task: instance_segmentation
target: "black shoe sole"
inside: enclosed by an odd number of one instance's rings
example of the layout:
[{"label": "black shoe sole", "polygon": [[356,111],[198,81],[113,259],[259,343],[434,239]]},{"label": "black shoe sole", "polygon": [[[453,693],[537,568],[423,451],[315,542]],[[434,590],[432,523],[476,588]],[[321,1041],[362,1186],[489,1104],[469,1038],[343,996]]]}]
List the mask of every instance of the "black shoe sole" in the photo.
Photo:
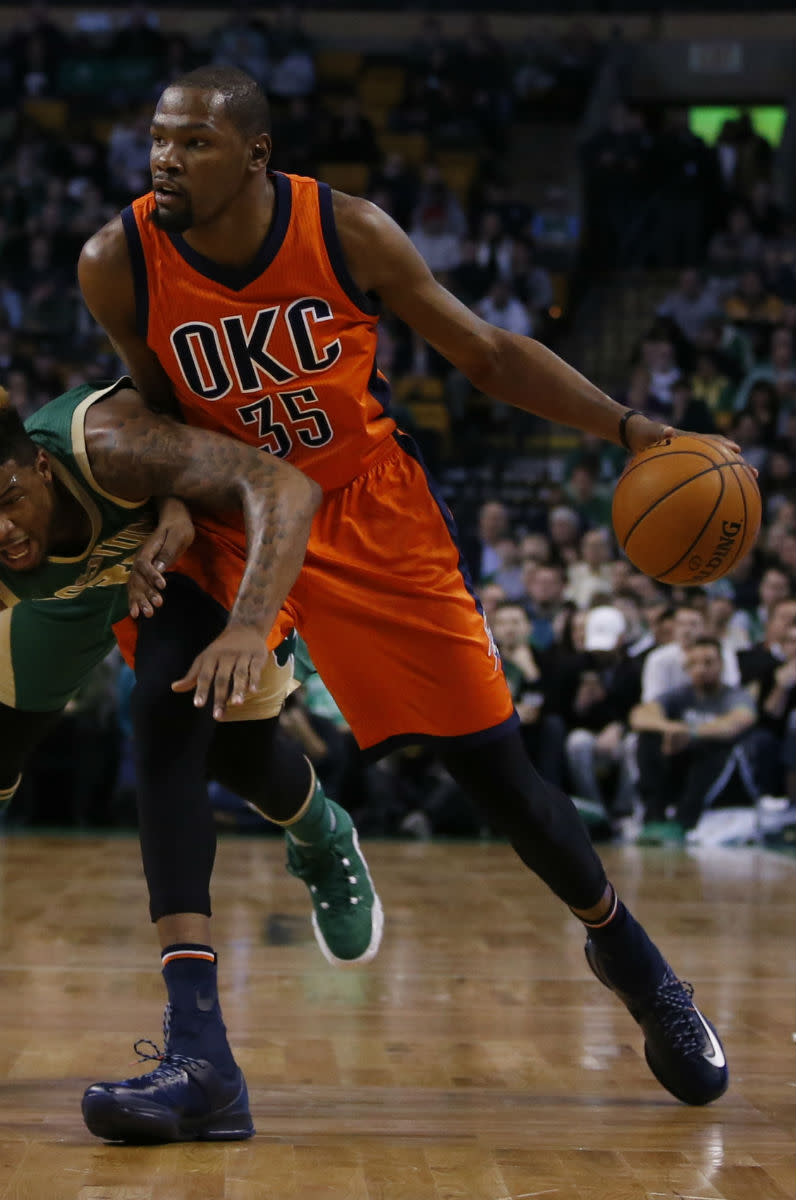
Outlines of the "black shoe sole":
[{"label": "black shoe sole", "polygon": [[195,1141],[225,1141],[242,1140],[252,1137],[256,1132],[248,1110],[231,1107],[202,1120],[181,1118],[177,1113],[152,1105],[125,1102],[114,1096],[98,1094],[83,1098],[82,1112],[85,1123],[90,1132],[103,1140],[138,1144]]}]

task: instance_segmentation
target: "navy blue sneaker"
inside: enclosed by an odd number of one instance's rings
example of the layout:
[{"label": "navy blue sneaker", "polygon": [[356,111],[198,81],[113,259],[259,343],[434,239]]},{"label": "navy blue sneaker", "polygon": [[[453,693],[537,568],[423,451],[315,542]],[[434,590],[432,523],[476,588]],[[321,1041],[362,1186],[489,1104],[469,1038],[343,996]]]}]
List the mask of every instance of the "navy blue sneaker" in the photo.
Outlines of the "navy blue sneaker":
[{"label": "navy blue sneaker", "polygon": [[642,995],[628,995],[611,984],[607,957],[601,954],[591,938],[587,938],[585,949],[588,964],[599,981],[616,993],[645,1034],[645,1057],[651,1070],[662,1086],[682,1102],[692,1105],[705,1105],[719,1098],[728,1088],[729,1074],[723,1047],[715,1029],[692,1002],[693,988],[691,984],[680,981],[667,963],[664,975],[653,992]]},{"label": "navy blue sneaker", "polygon": [[[140,1061],[155,1060],[160,1064],[147,1074],[118,1082],[96,1082],[85,1091],[82,1102],[82,1112],[85,1123],[91,1133],[106,1140],[136,1143],[227,1140],[240,1140],[252,1137],[255,1131],[250,1114],[246,1082],[238,1066],[230,1078],[225,1077],[208,1061],[167,1052],[162,1053],[149,1039],[139,1039],[134,1047]],[[140,1046],[150,1046],[155,1053],[143,1053]]]}]

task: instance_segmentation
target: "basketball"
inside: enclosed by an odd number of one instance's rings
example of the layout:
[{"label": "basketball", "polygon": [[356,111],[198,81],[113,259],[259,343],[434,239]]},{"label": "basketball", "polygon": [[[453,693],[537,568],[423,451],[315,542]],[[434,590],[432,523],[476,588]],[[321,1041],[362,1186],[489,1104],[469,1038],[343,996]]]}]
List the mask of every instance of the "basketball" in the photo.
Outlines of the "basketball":
[{"label": "basketball", "polygon": [[761,520],[761,499],[754,474],[744,460],[723,443],[696,435],[683,435],[666,439],[633,456],[617,482],[612,505],[613,527],[620,546],[634,567],[662,583],[683,586],[701,586],[720,578],[740,563],[756,542]]}]

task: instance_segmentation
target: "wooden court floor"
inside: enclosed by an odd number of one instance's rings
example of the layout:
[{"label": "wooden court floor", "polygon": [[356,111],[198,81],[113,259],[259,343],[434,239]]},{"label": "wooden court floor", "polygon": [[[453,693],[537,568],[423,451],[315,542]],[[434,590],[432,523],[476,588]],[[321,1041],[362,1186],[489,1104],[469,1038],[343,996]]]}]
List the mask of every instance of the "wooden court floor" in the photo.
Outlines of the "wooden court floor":
[{"label": "wooden court floor", "polygon": [[731,1089],[719,1103],[699,1110],[682,1106],[661,1089],[646,1069],[639,1032],[623,1008],[587,974],[579,927],[502,845],[374,844],[368,856],[387,911],[383,948],[372,966],[341,972],[328,966],[312,940],[303,885],[285,874],[277,841],[228,837],[221,840],[214,887],[224,1013],[238,1058],[247,1073],[258,1137],[245,1143],[119,1148],[95,1140],[81,1123],[80,1096],[89,1081],[134,1075],[132,1041],[142,1035],[158,1040],[163,991],[134,838],[9,836],[0,846],[0,1200],[574,1200],[791,1200],[794,1195],[794,859],[754,850],[686,852],[611,848],[604,854],[611,873],[723,1035],[732,1073]]}]

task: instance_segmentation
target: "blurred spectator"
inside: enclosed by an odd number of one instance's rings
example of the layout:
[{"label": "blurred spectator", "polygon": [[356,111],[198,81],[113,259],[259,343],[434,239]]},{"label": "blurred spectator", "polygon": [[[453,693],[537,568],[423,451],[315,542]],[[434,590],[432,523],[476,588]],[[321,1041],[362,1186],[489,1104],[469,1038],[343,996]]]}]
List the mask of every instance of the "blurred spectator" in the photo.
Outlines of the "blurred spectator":
[{"label": "blurred spectator", "polygon": [[630,725],[639,735],[637,750],[639,781],[645,823],[639,841],[660,842],[681,839],[686,831],[694,828],[703,812],[721,803],[753,804],[763,791],[751,765],[745,736],[756,723],[755,703],[744,689],[722,683],[722,651],[715,639],[700,637],[688,648],[685,658],[686,684],[639,705],[630,713]]},{"label": "blurred spectator", "polygon": [[705,399],[695,395],[688,379],[680,378],[671,387],[671,407],[668,420],[675,428],[687,429],[696,433],[711,434],[716,432],[716,425],[711,411]]},{"label": "blurred spectator", "polygon": [[618,400],[627,407],[636,409],[653,418],[663,416],[667,408],[663,401],[653,392],[652,387],[650,370],[647,366],[639,364],[631,369],[626,389],[620,391],[617,396]]},{"label": "blurred spectator", "polygon": [[0,277],[0,326],[9,329],[18,329],[22,323],[23,311],[23,301],[21,292],[12,287],[6,278]]},{"label": "blurred spectator", "polygon": [[461,255],[459,263],[448,273],[448,282],[451,289],[462,302],[472,307],[484,298],[494,278],[494,272],[487,266],[481,264],[478,260],[476,242],[468,237],[461,244]]},{"label": "blurred spectator", "polygon": [[599,466],[595,459],[584,455],[578,461],[574,462],[565,485],[565,493],[567,501],[575,511],[583,526],[610,526],[611,514],[611,497],[604,491],[599,479]]},{"label": "blurred spectator", "polygon": [[249,73],[267,91],[269,86],[271,67],[267,26],[253,15],[247,3],[239,5],[223,26],[211,33],[209,43],[212,48],[213,64],[235,66]]},{"label": "blurred spectator", "polygon": [[322,137],[324,159],[331,162],[352,163],[362,163],[374,168],[379,163],[381,154],[372,121],[363,111],[357,95],[348,95],[343,97],[336,112],[329,112],[326,116]]},{"label": "blurred spectator", "polygon": [[525,606],[532,623],[531,643],[535,649],[543,650],[549,648],[555,639],[555,621],[563,607],[564,577],[560,567],[530,564],[525,567],[524,576],[527,600]]},{"label": "blurred spectator", "polygon": [[110,49],[111,55],[117,58],[146,60],[150,63],[151,79],[159,77],[166,57],[167,49],[166,39],[158,29],[158,17],[149,11],[146,5],[138,3],[125,6],[127,10],[119,29],[112,39]]},{"label": "blurred spectator", "polygon": [[759,261],[762,255],[763,245],[761,237],[752,227],[747,209],[742,206],[737,206],[729,212],[726,229],[720,231],[713,235],[708,244],[707,257],[710,267],[725,276],[734,274]]},{"label": "blurred spectator", "polygon": [[784,736],[787,714],[796,701],[796,680],[793,676],[794,660],[792,641],[796,627],[796,600],[788,599],[776,604],[770,613],[762,640],[739,652],[738,656],[742,682],[757,700],[759,717],[780,736]]},{"label": "blurred spectator", "polygon": [[566,505],[558,505],[549,510],[548,524],[552,558],[555,564],[565,568],[577,561],[579,540],[583,530],[583,523],[574,508]]},{"label": "blurred spectator", "polygon": [[779,425],[779,395],[775,386],[763,380],[758,380],[752,387],[749,393],[746,409],[756,421],[762,444],[767,448],[772,447],[776,444]]},{"label": "blurred spectator", "polygon": [[431,206],[420,211],[417,217],[417,222],[410,231],[409,236],[431,271],[435,274],[442,274],[454,270],[461,262],[461,239],[446,225],[444,209],[438,206]]},{"label": "blurred spectator", "polygon": [[597,595],[611,594],[611,568],[610,563],[613,548],[611,536],[606,528],[601,527],[589,530],[583,534],[580,544],[580,559],[567,567],[567,596],[581,609],[589,608],[593,598]]},{"label": "blurred spectator", "polygon": [[502,604],[493,617],[492,627],[511,694],[520,719],[523,738],[532,760],[542,776],[559,788],[564,784],[564,725],[560,717],[550,713],[544,675],[536,660],[530,643],[531,625],[523,606],[515,604]]},{"label": "blurred spectator", "polygon": [[533,247],[525,239],[518,239],[513,242],[511,253],[509,283],[512,290],[529,311],[533,328],[544,328],[553,302],[553,287],[550,273],[535,261]]},{"label": "blurred spectator", "polygon": [[[705,637],[706,625],[704,616],[693,607],[679,607],[674,614],[673,637],[671,642],[650,651],[644,663],[641,696],[643,702],[655,701],[665,694],[688,685],[687,662],[687,652],[699,639]],[[721,675],[722,683],[732,687],[736,687],[741,677],[734,649],[720,646],[723,666]]]},{"label": "blurred spectator", "polygon": [[793,252],[792,248],[783,249],[776,243],[765,243],[762,263],[760,265],[766,290],[777,296],[787,304],[796,304],[796,269],[794,269]]},{"label": "blurred spectator", "polygon": [[487,582],[479,586],[479,599],[487,624],[491,627],[500,606],[506,603],[508,598],[499,584]]},{"label": "blurred spectator", "polygon": [[390,197],[390,211],[394,218],[404,229],[408,229],[416,206],[419,192],[419,180],[416,170],[408,164],[400,153],[393,151],[386,154],[382,162],[373,169],[369,186],[372,191],[385,191]]},{"label": "blurred spectator", "polygon": [[709,414],[713,424],[718,431],[725,431],[732,422],[736,396],[736,389],[728,376],[720,373],[718,356],[714,352],[702,351],[696,355],[694,371],[689,380],[690,391],[694,399],[703,403]]},{"label": "blurred spectator", "polygon": [[483,267],[489,270],[494,278],[499,277],[504,280],[510,279],[513,245],[513,240],[507,233],[500,213],[494,209],[488,209],[481,216],[476,234],[476,261]]},{"label": "blurred spectator", "polygon": [[311,56],[313,52],[313,42],[303,26],[301,11],[295,3],[281,3],[276,10],[269,31],[269,42],[273,58],[276,62],[294,52],[299,51]]},{"label": "blurred spectator", "polygon": [[640,669],[638,660],[628,656],[626,650],[627,623],[621,611],[613,605],[601,605],[591,609],[586,616],[584,646],[588,656],[588,665],[581,673],[573,704],[572,719],[574,726],[568,735],[566,745],[568,765],[576,794],[605,807],[614,821],[632,815],[632,781],[626,766],[625,740],[628,732],[627,719],[631,709],[638,703],[640,691]]},{"label": "blurred spectator", "polygon": [[743,379],[736,396],[736,407],[741,409],[747,406],[751,390],[758,381],[766,381],[778,385],[784,383],[796,384],[796,355],[794,351],[794,335],[792,330],[780,325],[771,331],[768,346],[768,357],[766,361],[753,367]]},{"label": "blurred spectator", "polygon": [[774,201],[770,181],[766,179],[758,179],[752,187],[747,198],[748,209],[751,225],[760,236],[765,239],[775,239],[782,233],[783,213],[781,206]]},{"label": "blurred spectator", "polygon": [[533,322],[528,309],[512,291],[509,284],[502,279],[497,279],[491,286],[485,297],[474,305],[475,311],[483,320],[515,334],[523,336],[531,336],[533,332]]},{"label": "blurred spectator", "polygon": [[543,201],[536,209],[530,224],[529,230],[541,259],[554,269],[559,269],[570,260],[570,256],[576,247],[580,232],[580,222],[572,200],[563,187],[549,187],[545,192]]},{"label": "blurred spectator", "polygon": [[725,300],[725,313],[730,320],[742,324],[774,324],[782,319],[784,311],[783,303],[779,297],[765,291],[761,272],[756,268],[746,268],[741,276],[735,288]]},{"label": "blurred spectator", "polygon": [[658,244],[656,259],[663,267],[694,263],[702,256],[706,234],[711,226],[711,214],[715,207],[719,192],[720,180],[715,152],[690,130],[687,108],[675,108],[665,114],[664,127],[657,139],[653,155],[658,177],[658,219],[654,237]]},{"label": "blurred spectator", "polygon": [[776,606],[787,600],[793,599],[792,581],[784,569],[772,566],[763,573],[757,592],[757,606],[746,612],[750,637],[753,642],[760,640],[764,635],[769,618]]},{"label": "blurred spectator", "polygon": [[505,537],[495,547],[500,557],[500,565],[488,581],[499,585],[508,601],[517,601],[524,596],[523,570],[521,561],[519,545],[512,537]]},{"label": "blurred spectator", "polygon": [[670,408],[672,387],[681,376],[682,372],[677,360],[675,345],[670,339],[657,332],[646,337],[642,342],[640,349],[640,363],[649,372],[649,385],[652,392],[666,411]]},{"label": "blurred spectator", "polygon": [[284,101],[297,97],[307,97],[312,94],[315,88],[315,66],[311,53],[306,49],[295,46],[276,59],[273,64],[270,77],[269,94],[276,99]]},{"label": "blurred spectator", "polygon": [[743,332],[720,317],[706,319],[700,328],[695,339],[696,354],[707,353],[712,355],[720,372],[735,382],[751,367],[753,360],[751,344]]},{"label": "blurred spectator", "polygon": [[611,109],[607,125],[588,139],[581,148],[587,206],[585,215],[588,262],[595,267],[615,267],[629,263],[638,247],[631,242],[632,235],[640,229],[639,220],[648,216],[648,204],[652,192],[650,172],[653,143],[640,113],[618,102]]},{"label": "blurred spectator", "polygon": [[743,618],[743,614],[737,612],[734,599],[734,589],[729,581],[721,579],[709,586],[707,606],[705,615],[706,633],[720,642],[723,650],[725,646],[735,652],[740,664],[739,651],[746,649],[749,645],[749,637],[747,625]]},{"label": "blurred spectator", "polygon": [[274,112],[274,122],[276,155],[275,164],[281,170],[292,173],[303,174],[310,174],[316,166],[318,151],[318,122],[308,99],[303,96],[294,96],[283,106]]},{"label": "blurred spectator", "polygon": [[672,317],[685,338],[693,343],[705,321],[720,314],[721,306],[715,287],[709,284],[698,269],[689,266],[680,273],[678,288],[667,295],[656,310],[659,316]]},{"label": "blurred spectator", "polygon": [[141,195],[150,186],[150,161],[151,139],[149,131],[151,116],[147,113],[138,113],[115,122],[111,129],[108,144],[107,165],[111,175],[111,185],[118,192],[124,194],[136,193]]},{"label": "blurred spectator", "polygon": [[509,519],[507,507],[501,501],[491,500],[485,502],[478,511],[476,536],[463,537],[463,552],[475,580],[490,580],[501,566],[501,556],[498,548],[501,542],[509,533]]}]

